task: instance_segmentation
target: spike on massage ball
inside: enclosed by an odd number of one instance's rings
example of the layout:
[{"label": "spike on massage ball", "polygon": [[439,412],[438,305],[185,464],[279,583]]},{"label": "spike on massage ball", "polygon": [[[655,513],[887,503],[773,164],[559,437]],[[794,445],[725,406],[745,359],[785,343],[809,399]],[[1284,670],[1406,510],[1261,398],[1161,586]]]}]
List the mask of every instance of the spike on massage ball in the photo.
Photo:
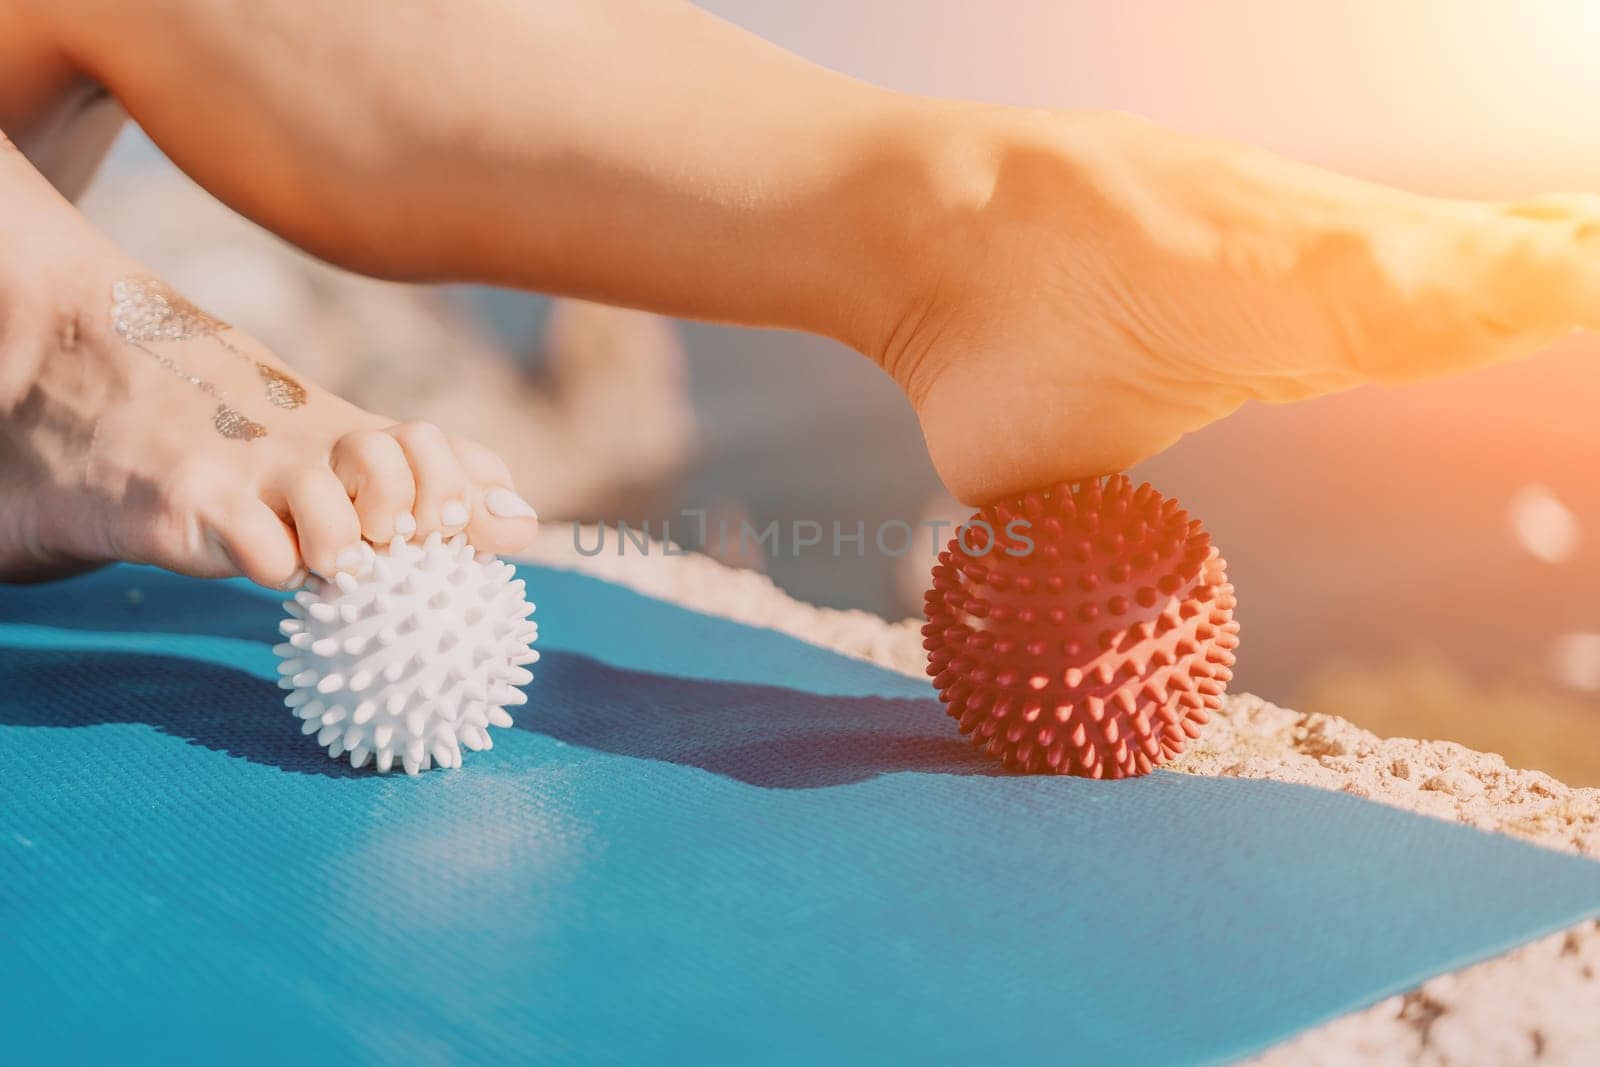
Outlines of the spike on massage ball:
[{"label": "spike on massage ball", "polygon": [[1179,753],[1220,706],[1238,642],[1234,595],[1221,557],[1200,524],[1171,499],[1120,475],[1036,491],[980,510],[970,518],[939,556],[924,606],[928,671],[948,712],[977,744],[1015,770],[1109,778],[1142,775]]},{"label": "spike on massage ball", "polygon": [[486,554],[476,554],[461,534],[446,543],[436,532],[421,544],[395,538],[384,553],[368,552],[357,573],[339,573],[332,582],[316,579],[284,604],[290,616],[279,625],[287,641],[277,646],[281,687],[289,690],[285,702],[334,759],[347,753],[352,768],[372,762],[381,773],[398,764],[412,776],[432,766],[461,767],[463,747],[477,751],[492,747],[488,727],[512,725],[506,707],[527,701],[518,687],[533,679],[526,665],[536,661],[537,624],[529,618],[534,611],[512,566]]}]

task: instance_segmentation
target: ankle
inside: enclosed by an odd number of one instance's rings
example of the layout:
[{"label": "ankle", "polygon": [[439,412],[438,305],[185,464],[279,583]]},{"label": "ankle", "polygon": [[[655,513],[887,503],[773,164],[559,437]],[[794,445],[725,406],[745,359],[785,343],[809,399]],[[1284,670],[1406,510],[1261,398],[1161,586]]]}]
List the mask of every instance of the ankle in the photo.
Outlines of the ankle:
[{"label": "ankle", "polygon": [[849,344],[900,380],[898,369],[909,337],[921,331],[936,312],[940,294],[963,273],[975,225],[994,190],[996,155],[983,107],[870,91],[879,94],[874,117],[858,135],[855,163],[840,182],[823,225],[842,236],[837,287],[821,310],[821,320],[806,327]]},{"label": "ankle", "polygon": [[1114,197],[1107,177],[1117,181],[1128,151],[1151,127],[1142,120],[1115,112],[1067,112],[926,101],[919,125],[919,181],[902,213],[898,269],[884,271],[892,292],[863,350],[891,375],[919,409],[935,379],[977,346],[1000,343],[1018,320],[1031,320],[1076,299],[1071,293],[1095,270],[1105,270],[1103,245],[1127,207],[1109,209]]}]

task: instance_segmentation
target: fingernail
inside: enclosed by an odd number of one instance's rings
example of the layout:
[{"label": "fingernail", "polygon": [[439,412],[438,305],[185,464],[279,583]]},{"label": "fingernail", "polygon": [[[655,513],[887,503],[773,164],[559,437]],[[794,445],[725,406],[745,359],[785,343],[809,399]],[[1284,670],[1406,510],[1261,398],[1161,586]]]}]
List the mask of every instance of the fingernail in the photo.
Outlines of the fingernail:
[{"label": "fingernail", "polygon": [[458,527],[466,524],[470,516],[465,504],[456,500],[452,500],[444,505],[440,513],[441,523],[447,527]]},{"label": "fingernail", "polygon": [[404,538],[408,538],[416,532],[417,524],[413,514],[408,511],[399,513],[394,520],[393,526],[395,533]]},{"label": "fingernail", "polygon": [[335,560],[335,570],[358,575],[365,568],[367,549],[364,543],[347,548],[340,552]]},{"label": "fingernail", "polygon": [[483,499],[488,513],[501,518],[528,518],[537,519],[537,513],[531,505],[513,491],[503,488],[495,488],[486,492]]},{"label": "fingernail", "polygon": [[308,577],[308,573],[305,568],[299,568],[289,578],[285,580],[282,587],[286,590],[292,591],[300,589],[304,584]]}]

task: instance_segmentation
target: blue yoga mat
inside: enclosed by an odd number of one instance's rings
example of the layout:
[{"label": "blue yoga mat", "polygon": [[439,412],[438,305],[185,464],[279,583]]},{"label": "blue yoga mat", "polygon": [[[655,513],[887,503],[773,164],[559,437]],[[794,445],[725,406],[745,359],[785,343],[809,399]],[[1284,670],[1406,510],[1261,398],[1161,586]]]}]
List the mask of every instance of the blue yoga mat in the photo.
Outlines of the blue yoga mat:
[{"label": "blue yoga mat", "polygon": [[1207,1062],[1242,1056],[1318,1022],[1600,912],[1600,865],[1342,795],[1274,783],[1159,774],[1118,784],[1004,775],[961,740],[923,684],[775,634],[680,609],[574,573],[523,568],[541,618],[543,659],[517,723],[459,771],[384,778],[328,760],[281,705],[270,647],[280,613],[274,597],[239,583],[206,583],[123,566],[52,587],[0,590],[0,1028],[9,1062],[836,1062]]}]

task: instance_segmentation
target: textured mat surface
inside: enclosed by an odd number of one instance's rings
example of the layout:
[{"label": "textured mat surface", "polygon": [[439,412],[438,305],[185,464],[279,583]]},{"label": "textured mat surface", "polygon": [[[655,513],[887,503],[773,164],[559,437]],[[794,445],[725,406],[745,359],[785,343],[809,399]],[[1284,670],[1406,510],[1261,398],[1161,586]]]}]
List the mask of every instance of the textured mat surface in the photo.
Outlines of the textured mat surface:
[{"label": "textured mat surface", "polygon": [[1269,782],[1165,775],[1118,783],[1003,776],[972,751],[919,683],[775,634],[682,610],[582,576],[528,567],[545,656],[517,724],[461,772],[382,778],[329,761],[280,705],[270,647],[280,612],[271,596],[240,584],[196,582],[120,567],[52,588],[0,589],[0,1034],[24,1060],[516,1061],[950,1059],[1212,1061],[1241,1055],[1328,1017],[1600,911],[1600,865],[1340,795]]}]

